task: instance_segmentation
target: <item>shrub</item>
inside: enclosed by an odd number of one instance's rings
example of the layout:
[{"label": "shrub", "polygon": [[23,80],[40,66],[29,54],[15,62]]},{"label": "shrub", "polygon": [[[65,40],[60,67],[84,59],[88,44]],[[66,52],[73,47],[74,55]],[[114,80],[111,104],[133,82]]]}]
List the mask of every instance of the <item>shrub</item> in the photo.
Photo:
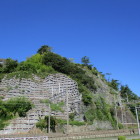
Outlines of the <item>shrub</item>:
[{"label": "shrub", "polygon": [[64,110],[62,110],[63,105],[64,107],[64,102],[62,101],[56,104],[51,103],[50,100],[46,99],[42,100],[39,101],[42,103],[46,103],[44,104],[49,105],[50,103],[50,107],[52,111],[59,111],[64,112]]},{"label": "shrub", "polygon": [[59,111],[64,112],[62,109],[62,107],[65,105],[63,104],[65,103],[61,102],[57,104],[52,104],[51,102],[50,106],[52,111]]},{"label": "shrub", "polygon": [[[59,119],[57,119],[53,116],[51,116],[50,119],[50,128],[54,133],[55,131],[56,124],[57,125],[66,125],[67,124],[67,120]],[[46,117],[44,119],[40,119],[38,123],[36,123],[36,127],[40,128],[41,130],[46,129],[48,130],[48,116],[44,116]],[[73,121],[75,120],[71,121],[70,119],[69,123],[70,125],[74,125],[78,126],[85,125],[85,122]]]},{"label": "shrub", "polygon": [[125,127],[120,123],[118,123],[118,125],[119,129],[123,129]]},{"label": "shrub", "polygon": [[118,140],[126,140],[126,137],[124,136],[120,136],[119,135]]},{"label": "shrub", "polygon": [[5,73],[9,73],[15,71],[15,70],[18,65],[18,64],[17,60],[12,60],[11,58],[7,58],[9,59],[6,59],[5,65],[3,71]]},{"label": "shrub", "polygon": [[39,122],[36,123],[36,127],[41,129],[42,130],[45,128],[47,128],[47,123],[45,119],[40,119]]},{"label": "shrub", "polygon": [[74,120],[75,114],[76,113],[71,113],[69,114],[69,118],[72,122]]},{"label": "shrub", "polygon": [[71,124],[69,125],[73,125],[80,126],[85,125],[85,122],[75,121],[74,120],[69,122]]},{"label": "shrub", "polygon": [[92,96],[90,92],[86,87],[81,84],[79,84],[78,88],[80,93],[82,93],[82,99],[83,103],[87,106],[91,104],[92,104]]},{"label": "shrub", "polygon": [[17,112],[20,117],[25,117],[26,116],[26,112],[30,110],[32,107],[32,106],[31,102],[27,99],[23,97],[20,97],[16,98],[12,98],[4,103],[5,108],[10,112],[14,112],[13,113],[15,116]]},{"label": "shrub", "polygon": [[31,101],[29,101],[25,98],[11,98],[10,100],[4,101],[0,100],[0,129],[2,129],[8,124],[8,120],[12,119],[16,116],[17,112],[20,117],[24,117],[26,116],[26,112],[32,108],[32,106],[30,102]]},{"label": "shrub", "polygon": [[84,116],[85,121],[92,124],[93,121],[96,117],[97,119],[96,110],[94,109],[89,109],[89,110],[85,112],[85,118]]},{"label": "shrub", "polygon": [[88,108],[90,109],[86,111],[84,115],[85,115],[84,117],[85,121],[89,123],[90,124],[92,124],[94,120],[94,119],[99,120],[112,122],[111,123],[114,128],[116,128],[116,121],[114,117],[114,113],[111,111],[113,110],[110,105],[106,104],[104,99],[101,97],[96,99],[95,99],[94,103],[91,108]]}]

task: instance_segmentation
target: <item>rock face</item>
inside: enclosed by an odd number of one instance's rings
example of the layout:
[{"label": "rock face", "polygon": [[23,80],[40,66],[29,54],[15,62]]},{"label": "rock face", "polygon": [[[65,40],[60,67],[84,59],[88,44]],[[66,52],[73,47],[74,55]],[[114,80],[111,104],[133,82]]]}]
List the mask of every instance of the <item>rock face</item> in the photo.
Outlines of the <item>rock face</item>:
[{"label": "rock face", "polygon": [[[81,95],[79,94],[78,87],[77,83],[65,75],[61,74],[54,74],[50,75],[44,79],[42,79],[36,76],[32,76],[35,78],[31,79],[24,79],[26,78],[18,79],[14,78],[10,79],[6,79],[6,78],[2,79],[1,83],[0,84],[0,96],[3,96],[5,101],[13,97],[19,97],[24,96],[28,98],[34,103],[35,107],[27,113],[27,117],[25,118],[17,118],[11,121],[9,126],[6,127],[5,130],[0,131],[0,134],[12,134],[17,133],[26,132],[33,128],[34,127],[36,122],[42,117],[49,114],[49,109],[47,105],[39,101],[43,99],[48,99],[53,103],[58,103],[62,101],[66,104],[67,99],[68,97],[68,109],[69,113],[74,113],[74,112],[78,114],[80,113],[80,107],[82,103],[81,100]],[[64,112],[56,112],[52,111],[50,115],[54,115],[58,118],[61,118],[66,119],[66,115],[67,109],[65,104],[63,108]]]}]

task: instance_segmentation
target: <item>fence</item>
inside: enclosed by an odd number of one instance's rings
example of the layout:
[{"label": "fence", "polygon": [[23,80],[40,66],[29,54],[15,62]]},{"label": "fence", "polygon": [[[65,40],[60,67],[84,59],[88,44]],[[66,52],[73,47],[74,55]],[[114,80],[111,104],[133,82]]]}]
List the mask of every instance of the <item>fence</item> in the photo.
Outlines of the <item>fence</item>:
[{"label": "fence", "polygon": [[0,138],[0,140],[48,140],[48,136],[39,136],[37,137],[19,137],[11,138],[13,137],[5,138],[7,137],[3,138]]}]

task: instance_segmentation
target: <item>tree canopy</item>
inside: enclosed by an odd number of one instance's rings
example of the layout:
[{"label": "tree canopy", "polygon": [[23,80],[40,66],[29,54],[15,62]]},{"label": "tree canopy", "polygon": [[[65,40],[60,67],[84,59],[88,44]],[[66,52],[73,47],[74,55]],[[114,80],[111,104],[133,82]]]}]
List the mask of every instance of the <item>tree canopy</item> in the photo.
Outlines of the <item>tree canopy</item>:
[{"label": "tree canopy", "polygon": [[134,94],[128,86],[128,85],[123,86],[122,84],[120,89],[121,97],[125,99],[126,100],[137,100],[140,98],[135,94]]},{"label": "tree canopy", "polygon": [[40,46],[42,47],[38,49],[37,53],[42,54],[49,52],[51,52],[52,48],[47,45],[42,45],[44,46]]},{"label": "tree canopy", "polygon": [[89,57],[85,56],[84,57],[83,56],[81,60],[84,66],[88,66],[88,65],[90,62]]},{"label": "tree canopy", "polygon": [[14,60],[10,58],[9,58],[7,59],[6,60],[5,65],[3,67],[3,72],[8,73],[13,72],[16,68],[18,65],[18,64],[17,60]]},{"label": "tree canopy", "polygon": [[116,80],[112,79],[111,82],[108,82],[108,85],[114,89],[117,90],[119,90],[119,85],[121,84],[117,81],[119,80]]}]

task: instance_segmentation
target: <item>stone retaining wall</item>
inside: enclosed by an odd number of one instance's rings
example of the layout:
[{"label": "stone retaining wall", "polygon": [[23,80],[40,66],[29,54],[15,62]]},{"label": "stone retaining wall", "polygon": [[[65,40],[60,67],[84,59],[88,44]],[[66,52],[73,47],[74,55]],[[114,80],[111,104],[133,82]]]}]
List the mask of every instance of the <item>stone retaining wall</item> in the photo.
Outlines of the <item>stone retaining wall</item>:
[{"label": "stone retaining wall", "polygon": [[[56,104],[62,101],[66,104],[67,94],[68,92],[68,101],[69,109],[68,107],[69,113],[77,112],[75,113],[79,114],[80,113],[81,99],[81,95],[80,95],[78,90],[78,86],[76,82],[65,75],[61,74],[57,73],[59,74],[52,74],[47,77],[44,79],[42,79],[36,76],[35,75],[33,79],[24,79],[26,78],[18,79],[14,78],[10,79],[6,79],[6,78],[2,79],[2,82],[0,82],[0,96],[3,96],[5,101],[13,97],[19,97],[23,96],[28,98],[34,103],[35,107],[27,113],[27,117],[25,118],[17,118],[11,121],[10,125],[5,128],[4,130],[0,131],[0,134],[11,134],[15,133],[26,132],[33,128],[35,126],[36,122],[38,122],[39,118],[43,118],[44,116],[49,114],[49,110],[47,105],[40,102],[40,100],[47,99]],[[63,108],[64,112],[60,112],[60,111],[56,112],[52,111],[51,113],[52,117],[54,115],[59,118],[66,119],[66,115],[67,109],[65,104]]]}]

